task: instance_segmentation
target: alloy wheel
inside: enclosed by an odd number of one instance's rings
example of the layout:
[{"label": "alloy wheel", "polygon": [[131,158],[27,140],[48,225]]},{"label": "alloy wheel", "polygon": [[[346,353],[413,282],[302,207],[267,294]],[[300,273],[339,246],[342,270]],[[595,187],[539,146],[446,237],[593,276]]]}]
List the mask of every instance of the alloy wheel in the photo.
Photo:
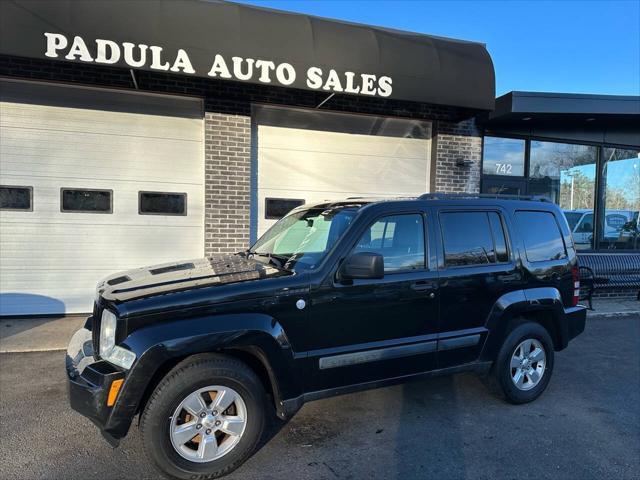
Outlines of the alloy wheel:
[{"label": "alloy wheel", "polygon": [[241,396],[234,390],[228,387],[215,385],[198,389],[189,395],[179,404],[170,420],[170,436],[172,445],[179,455],[192,462],[202,463],[214,461],[229,453],[240,441],[247,425],[247,411],[245,403]]},{"label": "alloy wheel", "polygon": [[510,372],[512,381],[519,390],[526,391],[531,389],[538,385],[545,372],[546,360],[546,354],[542,343],[535,339],[526,339],[519,344],[515,349],[510,360]]}]

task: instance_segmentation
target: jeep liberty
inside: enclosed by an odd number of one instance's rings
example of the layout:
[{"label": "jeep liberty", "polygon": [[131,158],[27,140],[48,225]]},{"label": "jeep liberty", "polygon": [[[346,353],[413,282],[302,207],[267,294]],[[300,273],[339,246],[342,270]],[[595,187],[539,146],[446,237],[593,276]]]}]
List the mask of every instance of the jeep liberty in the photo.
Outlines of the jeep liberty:
[{"label": "jeep liberty", "polygon": [[546,389],[553,371],[555,354],[585,329],[586,309],[578,304],[579,284],[576,250],[566,218],[556,205],[545,201],[466,195],[425,194],[415,199],[350,199],[298,207],[281,219],[246,252],[131,270],[105,278],[97,287],[93,314],[71,340],[66,359],[71,407],[91,419],[115,447],[138,415],[144,448],[152,463],[168,477],[183,479],[214,478],[231,472],[251,456],[261,437],[268,414],[288,420],[305,402],[350,392],[463,371],[473,371],[486,377],[490,386],[509,403],[520,404],[534,400]]}]

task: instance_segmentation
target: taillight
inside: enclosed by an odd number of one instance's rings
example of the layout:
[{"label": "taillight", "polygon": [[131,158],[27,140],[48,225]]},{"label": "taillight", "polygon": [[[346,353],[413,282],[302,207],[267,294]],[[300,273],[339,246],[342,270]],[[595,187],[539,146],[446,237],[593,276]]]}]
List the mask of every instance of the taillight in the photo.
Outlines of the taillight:
[{"label": "taillight", "polygon": [[572,299],[572,306],[576,306],[579,302],[580,290],[579,267],[576,265],[572,267],[573,294]]}]

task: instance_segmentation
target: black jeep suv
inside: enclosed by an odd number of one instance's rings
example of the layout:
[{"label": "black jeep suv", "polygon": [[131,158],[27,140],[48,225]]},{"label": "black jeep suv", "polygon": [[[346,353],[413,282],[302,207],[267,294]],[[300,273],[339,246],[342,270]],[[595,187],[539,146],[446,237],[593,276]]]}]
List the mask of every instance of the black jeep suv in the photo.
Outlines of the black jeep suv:
[{"label": "black jeep suv", "polygon": [[561,350],[585,328],[586,309],[578,304],[579,282],[574,243],[562,212],[549,202],[431,194],[414,199],[384,200],[355,199],[299,207],[283,217],[246,252],[129,271],[110,276],[98,285],[93,314],[71,340],[67,356],[71,406],[92,420],[113,446],[126,434],[138,413],[145,449],[152,462],[168,476],[183,479],[211,478],[231,472],[251,455],[261,436],[266,417],[274,411],[280,419],[289,418],[307,401],[431,376],[470,370],[483,374],[509,403],[534,401],[548,386],[554,365],[554,351]]}]

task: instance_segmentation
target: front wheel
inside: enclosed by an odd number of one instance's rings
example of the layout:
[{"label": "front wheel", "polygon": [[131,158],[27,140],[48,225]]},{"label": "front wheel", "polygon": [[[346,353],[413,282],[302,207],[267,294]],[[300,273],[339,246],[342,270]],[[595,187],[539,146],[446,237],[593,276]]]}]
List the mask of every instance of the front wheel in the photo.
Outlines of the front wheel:
[{"label": "front wheel", "polygon": [[500,392],[508,402],[516,404],[531,402],[541,395],[549,383],[554,364],[554,351],[553,342],[548,332],[542,325],[532,322],[527,322],[519,325],[507,336],[498,355],[492,371],[493,381]]},{"label": "front wheel", "polygon": [[266,402],[265,393],[260,381],[251,369],[238,360],[220,355],[208,355],[189,358],[176,366],[160,383],[152,395],[142,415],[140,426],[146,453],[156,467],[170,477],[180,479],[194,479],[215,478],[228,474],[243,463],[253,452],[262,434],[266,412]]}]

